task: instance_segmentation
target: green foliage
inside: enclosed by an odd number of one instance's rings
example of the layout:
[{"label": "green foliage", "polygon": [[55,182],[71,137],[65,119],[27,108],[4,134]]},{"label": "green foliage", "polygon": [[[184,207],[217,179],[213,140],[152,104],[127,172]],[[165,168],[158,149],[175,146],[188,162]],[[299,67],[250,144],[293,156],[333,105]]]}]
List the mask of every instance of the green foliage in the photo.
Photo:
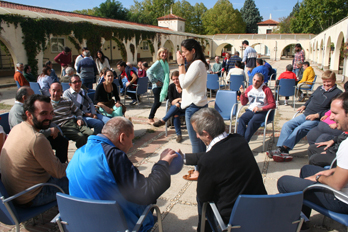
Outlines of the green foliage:
[{"label": "green foliage", "polygon": [[299,11],[294,13],[294,17],[291,21],[290,29],[294,33],[312,33],[317,34],[331,26],[342,19],[348,15],[348,0],[303,0],[300,4]]},{"label": "green foliage", "polygon": [[293,9],[289,16],[292,17],[296,14],[294,13],[298,13],[300,9],[300,5],[298,1],[293,8]]},{"label": "green foliage", "polygon": [[110,18],[115,19],[126,20],[128,16],[128,9],[124,8],[121,2],[113,0],[106,0],[105,2],[100,4],[99,7],[96,8],[95,11],[94,15],[100,17]]},{"label": "green foliage", "polygon": [[122,57],[122,60],[126,61],[127,59],[127,54],[125,46],[121,41],[114,37],[111,38],[116,42],[118,47],[120,48],[120,52]]},{"label": "green foliage", "polygon": [[227,0],[218,0],[214,7],[210,9],[205,12],[202,18],[203,25],[205,29],[207,34],[232,33],[244,33],[246,25],[243,21],[241,14],[237,9],[234,9],[232,4]]},{"label": "green foliage", "polygon": [[131,21],[141,23],[153,25],[157,25],[157,18],[169,14],[170,7],[174,4],[174,0],[146,0],[140,1],[134,0],[134,5],[131,6],[128,16],[128,19]]},{"label": "green foliage", "polygon": [[291,33],[290,26],[291,21],[292,17],[288,16],[289,17],[284,17],[280,18],[280,21],[278,27],[279,25],[278,29],[273,30],[272,34],[273,33]]},{"label": "green foliage", "polygon": [[87,15],[95,16],[95,12],[97,8],[97,7],[92,8],[94,9],[90,9],[76,10],[72,11],[75,13]]},{"label": "green foliage", "polygon": [[244,4],[240,11],[242,15],[243,20],[246,24],[246,33],[258,33],[258,27],[257,23],[261,22],[263,19],[262,15],[261,17],[259,11],[255,4],[254,0],[246,0],[244,3]]}]

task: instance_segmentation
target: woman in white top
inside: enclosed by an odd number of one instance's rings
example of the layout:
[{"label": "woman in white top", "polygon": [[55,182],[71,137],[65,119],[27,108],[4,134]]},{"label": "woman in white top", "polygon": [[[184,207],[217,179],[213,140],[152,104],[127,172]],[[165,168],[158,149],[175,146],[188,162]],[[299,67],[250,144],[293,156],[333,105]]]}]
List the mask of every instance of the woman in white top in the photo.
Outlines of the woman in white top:
[{"label": "woman in white top", "polygon": [[[101,50],[97,51],[97,57],[95,61],[98,71],[98,74],[100,74],[103,69],[103,68],[107,67],[106,68],[110,69],[110,67],[108,59],[106,58]],[[101,74],[100,77],[102,76]]]},{"label": "woman in white top", "polygon": [[[190,119],[193,114],[200,109],[206,107],[208,103],[206,95],[207,87],[206,88],[207,76],[207,69],[208,65],[204,56],[202,49],[200,45],[196,40],[192,39],[188,39],[181,42],[181,48],[182,52],[178,51],[177,54],[177,62],[179,66],[179,78],[180,84],[183,89],[182,94],[182,101],[181,108],[186,109],[185,114],[186,124],[189,136],[192,146],[192,153],[205,152],[206,148],[204,144],[201,140],[197,138],[196,134],[190,122]],[[189,65],[186,73],[185,66],[185,58]]]}]

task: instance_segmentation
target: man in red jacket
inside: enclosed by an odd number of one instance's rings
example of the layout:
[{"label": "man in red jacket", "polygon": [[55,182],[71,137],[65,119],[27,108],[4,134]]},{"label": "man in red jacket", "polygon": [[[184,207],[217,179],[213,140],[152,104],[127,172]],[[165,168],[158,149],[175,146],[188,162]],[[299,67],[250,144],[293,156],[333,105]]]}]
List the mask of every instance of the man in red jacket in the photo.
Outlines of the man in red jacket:
[{"label": "man in red jacket", "polygon": [[66,75],[65,69],[68,67],[71,67],[71,49],[69,47],[65,47],[63,51],[57,55],[54,59],[54,61],[61,65],[61,75],[62,77]]},{"label": "man in red jacket", "polygon": [[237,129],[237,133],[243,136],[249,142],[253,135],[264,121],[268,110],[275,108],[275,100],[270,88],[264,84],[264,76],[260,73],[256,73],[253,78],[253,85],[249,86],[245,91],[243,86],[240,87],[241,96],[241,104],[246,105],[249,101],[249,106],[245,113],[240,117]]}]

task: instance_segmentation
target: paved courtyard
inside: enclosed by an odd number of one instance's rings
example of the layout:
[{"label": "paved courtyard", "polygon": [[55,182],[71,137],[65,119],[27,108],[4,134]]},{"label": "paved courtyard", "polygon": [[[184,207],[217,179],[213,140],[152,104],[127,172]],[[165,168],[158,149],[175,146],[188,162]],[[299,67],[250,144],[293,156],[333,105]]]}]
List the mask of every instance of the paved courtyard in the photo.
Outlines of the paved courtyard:
[{"label": "paved courtyard", "polygon": [[[159,160],[159,155],[164,149],[169,148],[176,149],[180,148],[184,152],[191,152],[191,145],[185,128],[183,131],[183,142],[179,144],[175,141],[175,134],[174,129],[169,129],[168,136],[165,137],[164,127],[156,128],[146,123],[153,99],[150,94],[149,99],[145,96],[142,97],[142,101],[139,105],[133,106],[129,106],[130,100],[127,100],[127,108],[126,117],[130,118],[135,127],[135,134],[134,145],[128,155],[132,162],[137,166],[141,173],[147,176],[151,171],[152,165]],[[186,231],[196,231],[198,217],[196,201],[196,188],[197,182],[184,180],[182,176],[186,174],[192,167],[185,165],[181,172],[172,176],[171,183],[171,187],[158,199],[157,204],[160,208],[162,215],[164,230],[169,232]],[[302,139],[291,153],[294,157],[293,162],[283,163],[277,163],[267,157],[266,153],[262,151],[262,136],[263,130],[260,129],[253,137],[249,144],[261,171],[268,194],[274,194],[278,193],[276,185],[277,179],[283,175],[291,175],[298,176],[300,168],[304,165],[308,163],[307,150],[307,139]],[[283,101],[281,99],[281,104],[276,112],[275,125],[275,143],[271,135],[271,126],[269,123],[266,144],[268,149],[273,149],[280,132],[282,125],[287,121],[292,118],[295,112],[291,103],[287,106],[282,105]],[[347,231],[343,226],[313,211],[310,223],[311,227],[311,231]],[[57,226],[48,222],[59,211],[55,208],[46,212],[43,216],[44,220],[44,225],[39,219],[34,226],[32,220],[22,224],[21,231],[58,231]],[[1,94],[0,103],[13,105],[16,87],[9,87],[0,89]],[[278,75],[285,70],[285,66],[291,62],[291,60],[283,60],[270,62],[277,71]],[[157,119],[162,118],[165,114],[164,103],[155,114]],[[74,143],[70,141],[69,148],[69,160],[72,157],[76,149]],[[0,231],[15,231],[13,226],[8,226],[0,223]],[[321,70],[315,68],[315,71],[318,76],[318,84],[321,84]],[[297,103],[296,108],[302,105],[302,103]],[[209,107],[213,107],[213,103],[209,103]],[[178,67],[173,65],[172,69]],[[158,231],[155,226],[154,231]],[[274,87],[274,81],[271,86]],[[0,111],[9,111],[5,109]]]}]

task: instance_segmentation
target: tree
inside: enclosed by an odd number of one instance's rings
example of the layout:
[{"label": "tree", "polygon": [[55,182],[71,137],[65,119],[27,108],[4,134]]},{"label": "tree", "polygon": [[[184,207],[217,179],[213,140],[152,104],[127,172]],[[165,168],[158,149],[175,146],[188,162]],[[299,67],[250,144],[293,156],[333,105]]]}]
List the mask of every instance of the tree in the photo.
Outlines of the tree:
[{"label": "tree", "polygon": [[203,24],[202,16],[206,13],[207,9],[203,3],[196,3],[194,7],[194,11],[192,24],[194,25],[194,29],[192,33],[199,34],[205,34],[205,28]]},{"label": "tree", "polygon": [[298,13],[300,9],[300,5],[298,1],[293,8],[292,12],[290,13],[289,17],[293,17],[295,13]]},{"label": "tree", "polygon": [[348,4],[347,0],[303,0],[300,5],[299,11],[295,13],[290,26],[291,31],[295,33],[312,33],[317,34],[331,26],[342,19],[348,15]]},{"label": "tree", "polygon": [[273,30],[272,33],[291,33],[290,26],[291,21],[292,17],[288,16],[289,17],[284,17],[280,18],[280,21],[277,29]]},{"label": "tree", "polygon": [[121,2],[113,0],[106,0],[105,2],[100,4],[99,7],[96,8],[95,11],[94,15],[97,16],[102,17],[115,19],[126,20],[128,15],[128,9],[124,8]]},{"label": "tree", "polygon": [[147,24],[157,25],[157,18],[165,15],[169,14],[170,8],[174,3],[174,0],[144,0],[141,2],[134,0],[134,5],[131,6],[128,16],[130,21]]},{"label": "tree", "polygon": [[95,16],[95,9],[96,11],[97,7],[92,8],[94,9],[87,9],[79,10],[75,10],[72,12],[76,13],[88,15]]},{"label": "tree", "polygon": [[245,33],[245,24],[239,11],[234,9],[232,4],[227,0],[218,0],[214,6],[214,7],[206,11],[202,17],[203,25],[207,34],[231,33]]},{"label": "tree", "polygon": [[246,24],[246,33],[258,33],[258,27],[257,23],[261,22],[263,19],[263,17],[259,15],[261,14],[256,6],[254,0],[246,0],[244,3],[244,4],[240,11],[242,15],[243,20]]}]

